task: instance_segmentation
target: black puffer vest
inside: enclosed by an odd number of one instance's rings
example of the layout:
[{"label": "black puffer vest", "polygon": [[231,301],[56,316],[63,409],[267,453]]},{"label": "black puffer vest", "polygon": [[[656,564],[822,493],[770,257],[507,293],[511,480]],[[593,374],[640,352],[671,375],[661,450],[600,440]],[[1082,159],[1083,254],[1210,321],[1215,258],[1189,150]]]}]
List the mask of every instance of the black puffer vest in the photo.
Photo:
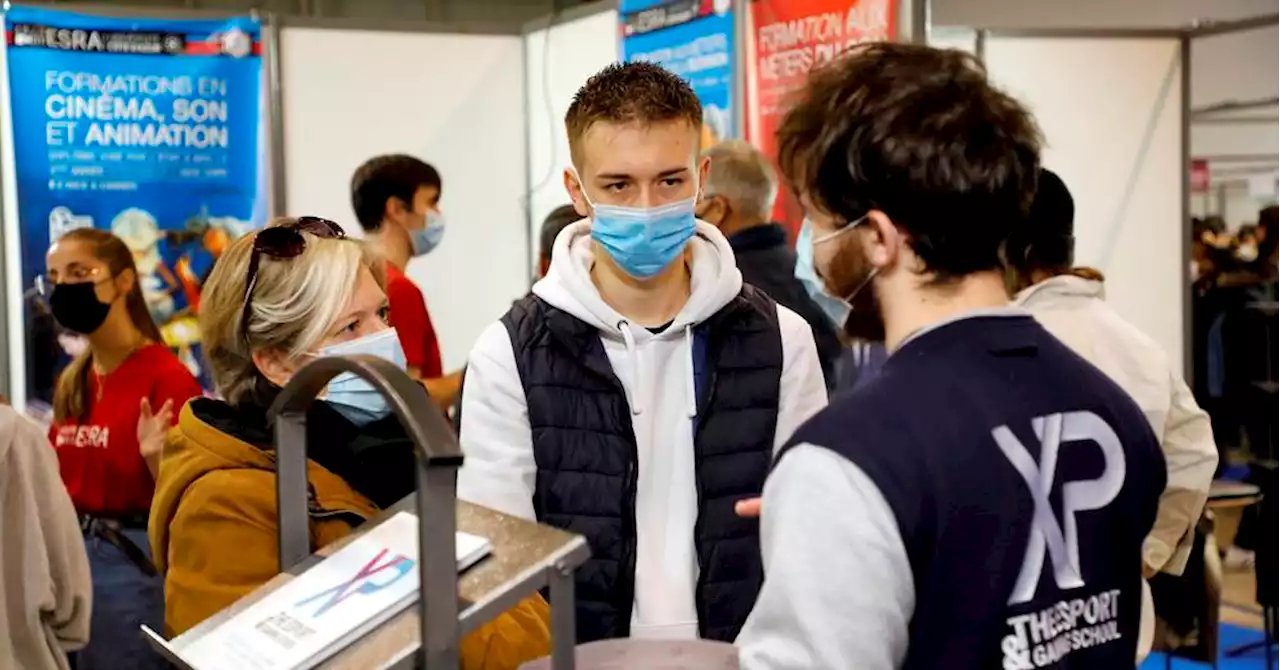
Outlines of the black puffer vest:
[{"label": "black puffer vest", "polygon": [[[531,295],[518,302],[502,320],[508,330],[527,403],[537,470],[534,506],[539,521],[586,536],[594,556],[576,573],[577,627],[579,642],[629,636],[633,603],[636,553],[635,502],[637,486],[637,447],[625,392],[611,366],[596,328]],[[695,592],[701,637],[732,642],[752,609],[763,578],[757,521],[739,518],[733,511],[735,501],[760,494],[771,464],[783,357],[775,303],[761,292],[745,284],[741,294],[694,330],[694,368],[698,402],[694,433],[698,510],[694,539],[700,572]]]}]

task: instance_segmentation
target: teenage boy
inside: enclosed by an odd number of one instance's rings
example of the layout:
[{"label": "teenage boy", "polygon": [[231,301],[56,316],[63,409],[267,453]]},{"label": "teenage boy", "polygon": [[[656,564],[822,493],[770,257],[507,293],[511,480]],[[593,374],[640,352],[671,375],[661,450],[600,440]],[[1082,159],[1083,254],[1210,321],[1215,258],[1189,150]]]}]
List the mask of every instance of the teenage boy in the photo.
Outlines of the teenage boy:
[{"label": "teenage boy", "polygon": [[1000,249],[1025,216],[1035,190],[1041,138],[1026,108],[991,85],[978,61],[968,54],[914,45],[881,43],[858,47],[814,73],[779,128],[780,164],[812,220],[814,264],[830,293],[850,303],[844,330],[856,339],[884,341],[891,355],[871,383],[837,399],[800,429],[781,453],[764,492],[762,538],[767,577],[755,610],[738,641],[744,670],[781,668],[936,669],[1133,668],[1142,591],[1142,541],[1152,526],[1166,474],[1160,448],[1143,414],[1124,391],[1041,327],[1027,311],[1008,305]]},{"label": "teenage boy", "polygon": [[760,491],[777,446],[827,400],[811,329],[803,319],[742,282],[730,244],[714,226],[697,221],[694,212],[709,166],[699,155],[700,104],[688,84],[672,73],[650,63],[613,64],[589,79],[576,95],[565,117],[573,167],[565,171],[564,183],[582,221],[570,225],[556,239],[550,271],[523,300],[482,334],[470,357],[462,405],[461,440],[467,459],[457,481],[460,498],[585,535],[594,555],[576,574],[577,628],[580,641],[622,637],[734,639],[754,603],[762,577],[756,520],[736,517],[733,504]]},{"label": "teenage boy", "polygon": [[433,166],[412,156],[394,154],[375,157],[360,166],[352,177],[351,190],[352,204],[367,241],[380,251],[386,261],[386,291],[392,319],[404,350],[409,373],[424,381],[434,400],[444,407],[451,405],[459,392],[461,375],[457,371],[445,376],[442,366],[439,344],[421,289],[404,274],[410,259],[430,254],[440,243],[446,226],[439,205],[442,189],[441,176]]}]

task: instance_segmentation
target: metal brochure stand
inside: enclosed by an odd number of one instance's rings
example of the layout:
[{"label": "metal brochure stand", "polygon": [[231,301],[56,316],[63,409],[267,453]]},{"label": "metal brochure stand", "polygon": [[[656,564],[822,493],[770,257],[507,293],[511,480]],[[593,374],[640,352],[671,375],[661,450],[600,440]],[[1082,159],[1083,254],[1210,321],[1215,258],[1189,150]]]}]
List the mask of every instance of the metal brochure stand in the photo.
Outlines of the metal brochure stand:
[{"label": "metal brochure stand", "polygon": [[[345,544],[339,541],[311,555],[307,479],[306,410],[331,379],[344,372],[360,376],[383,395],[417,447],[417,491],[363,526],[370,529],[401,510],[415,512],[419,521],[419,561],[421,597],[417,608],[408,608],[316,667],[328,669],[410,668],[450,669],[459,668],[459,639],[542,588],[549,587],[552,609],[553,669],[570,670],[574,667],[575,620],[573,571],[590,556],[585,538],[456,500],[456,472],[462,461],[461,449],[448,424],[422,387],[389,362],[369,356],[318,359],[295,374],[276,400],[271,413],[276,416],[277,492],[280,514],[279,537],[281,574],[242,600],[167,643],[144,626],[144,632],[155,649],[178,668],[191,668],[179,657],[184,648],[255,601],[267,595]],[[455,555],[455,532],[459,529],[489,539],[493,554],[459,577]]]}]

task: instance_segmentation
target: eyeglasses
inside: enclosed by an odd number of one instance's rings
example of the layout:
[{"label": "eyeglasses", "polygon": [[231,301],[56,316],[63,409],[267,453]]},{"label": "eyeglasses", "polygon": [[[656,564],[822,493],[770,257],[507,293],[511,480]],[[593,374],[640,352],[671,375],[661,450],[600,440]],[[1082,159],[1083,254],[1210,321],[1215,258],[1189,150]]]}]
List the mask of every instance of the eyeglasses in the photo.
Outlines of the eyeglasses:
[{"label": "eyeglasses", "polygon": [[307,233],[319,238],[328,239],[345,239],[345,233],[339,225],[327,219],[311,216],[304,216],[287,225],[262,229],[255,234],[248,270],[240,328],[242,338],[248,342],[248,327],[253,293],[256,287],[261,256],[265,255],[278,260],[288,260],[300,255],[306,250],[306,240],[302,233]]},{"label": "eyeglasses", "polygon": [[86,283],[97,284],[112,278],[102,267],[85,268],[81,266],[63,274],[59,279],[61,281],[56,281],[43,274],[36,276],[33,282],[35,293],[43,298],[50,298],[56,284],[77,284]]}]

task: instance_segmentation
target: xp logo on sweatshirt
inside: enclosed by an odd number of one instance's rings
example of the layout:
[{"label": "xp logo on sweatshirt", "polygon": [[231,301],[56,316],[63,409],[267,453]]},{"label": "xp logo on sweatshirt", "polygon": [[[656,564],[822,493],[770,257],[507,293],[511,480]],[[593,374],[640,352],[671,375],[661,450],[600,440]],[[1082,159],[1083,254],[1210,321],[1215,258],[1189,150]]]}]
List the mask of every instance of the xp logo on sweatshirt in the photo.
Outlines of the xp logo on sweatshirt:
[{"label": "xp logo on sweatshirt", "polygon": [[[1081,567],[1077,515],[1105,508],[1116,498],[1124,485],[1126,463],[1120,438],[1107,422],[1092,412],[1079,411],[1052,414],[1034,419],[1031,426],[1039,442],[1039,458],[1005,425],[991,431],[997,445],[1025,482],[1034,502],[1034,514],[1022,565],[1007,604],[1018,605],[1032,601],[1040,583],[1046,557],[1050,560],[1054,582],[1061,592],[1086,586]],[[1002,641],[1005,670],[1020,670],[1050,666],[1075,650],[1108,643],[1121,638],[1118,621],[1120,590],[1110,589],[1094,594],[1084,593],[1034,612],[1009,618],[1009,632]],[[1049,501],[1064,443],[1068,449],[1100,449],[1105,467],[1096,479],[1068,481],[1062,485],[1062,521],[1061,525]],[[1134,570],[1139,565],[1135,555]]]},{"label": "xp logo on sweatshirt", "polygon": [[[1032,425],[1040,444],[1038,461],[1006,425],[991,431],[998,446],[1026,483],[1035,505],[1030,534],[1022,567],[1008,603],[1018,604],[1030,601],[1036,592],[1047,554],[1052,564],[1054,580],[1061,591],[1085,585],[1080,569],[1079,544],[1076,517],[1078,513],[1101,509],[1115,499],[1124,484],[1125,476],[1124,452],[1118,436],[1109,424],[1092,412],[1070,412],[1047,415],[1033,420]],[[1049,501],[1062,443],[1072,443],[1071,449],[1097,448],[1101,450],[1105,465],[1103,473],[1095,480],[1065,482],[1062,487],[1062,522],[1061,526]]]}]

